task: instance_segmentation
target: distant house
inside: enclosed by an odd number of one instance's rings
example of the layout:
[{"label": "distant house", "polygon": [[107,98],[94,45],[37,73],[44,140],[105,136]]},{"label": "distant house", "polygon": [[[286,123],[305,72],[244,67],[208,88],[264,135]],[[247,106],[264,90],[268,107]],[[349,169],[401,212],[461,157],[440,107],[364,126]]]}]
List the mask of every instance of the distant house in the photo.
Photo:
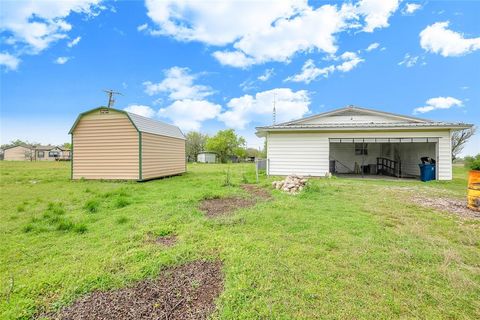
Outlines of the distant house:
[{"label": "distant house", "polygon": [[420,174],[419,164],[423,162],[422,158],[434,159],[437,180],[452,180],[451,136],[453,131],[473,127],[469,124],[435,121],[352,106],[343,108],[284,123],[257,128],[257,136],[267,138],[267,173],[271,175],[285,175],[296,174],[310,176],[323,176],[329,173],[382,174],[400,177],[414,177]]},{"label": "distant house", "polygon": [[15,146],[4,149],[4,160],[9,161],[21,161],[32,160],[33,155],[31,147],[29,146],[17,145],[19,146]]},{"label": "distant house", "polygon": [[37,146],[33,148],[35,150],[34,159],[34,160],[39,161],[71,160],[70,159],[70,150],[62,147],[48,146]]},{"label": "distant house", "polygon": [[217,154],[215,152],[211,152],[205,151],[206,152],[202,152],[197,155],[197,162],[204,163],[216,163]]},{"label": "distant house", "polygon": [[39,145],[20,145],[4,149],[4,160],[11,161],[45,161],[66,160],[70,160],[70,150],[60,147],[53,146],[49,145],[45,146]]},{"label": "distant house", "polygon": [[140,181],[179,174],[186,171],[185,143],[186,139],[178,127],[121,110],[104,107],[99,107],[80,114],[77,118],[70,131],[72,138],[72,179],[89,179],[136,180]]}]

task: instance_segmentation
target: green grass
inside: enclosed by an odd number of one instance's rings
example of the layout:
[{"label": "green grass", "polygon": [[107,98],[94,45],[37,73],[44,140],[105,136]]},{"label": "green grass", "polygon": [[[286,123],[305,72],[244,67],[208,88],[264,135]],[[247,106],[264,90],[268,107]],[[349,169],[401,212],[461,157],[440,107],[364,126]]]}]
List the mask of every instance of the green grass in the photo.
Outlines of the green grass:
[{"label": "green grass", "polygon": [[[22,163],[0,162],[0,319],[25,319],[42,310],[54,310],[91,291],[123,287],[134,281],[156,276],[164,267],[196,259],[221,259],[224,265],[225,289],[218,301],[218,311],[213,318],[230,319],[294,319],[435,318],[472,319],[480,317],[480,221],[460,219],[452,215],[417,206],[408,200],[413,194],[464,198],[466,193],[466,169],[454,167],[454,181],[434,182],[343,179],[312,179],[309,188],[295,197],[273,190],[274,200],[258,203],[255,207],[239,209],[233,216],[209,220],[196,208],[202,199],[246,194],[240,187],[243,181],[255,181],[253,165],[190,165],[187,173],[181,176],[147,182],[69,181],[69,163]],[[176,234],[179,241],[174,247],[162,248],[148,240],[151,236]],[[268,187],[273,179],[262,177],[260,183]]]}]

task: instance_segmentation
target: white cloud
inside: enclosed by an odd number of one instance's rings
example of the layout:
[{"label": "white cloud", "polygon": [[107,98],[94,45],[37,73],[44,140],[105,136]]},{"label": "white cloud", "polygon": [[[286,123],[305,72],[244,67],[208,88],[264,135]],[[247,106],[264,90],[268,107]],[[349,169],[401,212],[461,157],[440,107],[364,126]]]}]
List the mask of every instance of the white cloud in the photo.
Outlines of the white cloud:
[{"label": "white cloud", "polygon": [[6,43],[14,46],[22,53],[37,54],[49,47],[52,43],[68,37],[67,33],[72,29],[72,25],[65,20],[72,12],[90,15],[96,15],[95,10],[102,10],[98,4],[101,0],[83,0],[61,1],[45,0],[47,1],[24,0],[26,1],[2,1],[2,10],[0,10],[0,31],[6,31],[12,35],[6,39]]},{"label": "white cloud", "polygon": [[69,42],[67,44],[68,47],[71,48],[77,45],[80,41],[81,40],[81,36],[78,36]]},{"label": "white cloud", "polygon": [[72,58],[70,57],[58,57],[58,58],[54,60],[54,63],[62,65],[69,61]]},{"label": "white cloud", "polygon": [[168,107],[160,109],[158,113],[160,117],[171,119],[175,125],[186,131],[195,130],[199,130],[203,121],[213,119],[218,116],[221,110],[221,106],[205,100],[196,100],[186,99],[184,100],[179,100],[174,102]]},{"label": "white cloud", "polygon": [[367,53],[368,52],[372,51],[376,49],[381,45],[379,43],[375,42],[373,43],[371,43],[366,49]]},{"label": "white cloud", "polygon": [[365,60],[359,57],[356,53],[352,52],[344,52],[340,57],[344,62],[336,67],[336,69],[342,72],[346,72],[350,71],[357,66],[357,65]]},{"label": "white cloud", "polygon": [[417,3],[407,3],[402,11],[403,14],[406,15],[410,15],[414,13],[415,11],[419,10],[422,6],[421,4]]},{"label": "white cloud", "polygon": [[75,38],[71,41],[67,43],[67,45],[70,49],[71,48],[75,46],[80,42],[81,38],[80,36],[79,36]]},{"label": "white cloud", "polygon": [[309,112],[310,99],[306,90],[300,90],[295,92],[288,88],[278,88],[276,89],[260,92],[254,96],[250,95],[245,95],[238,98],[231,99],[227,104],[228,110],[219,115],[218,119],[224,122],[227,127],[231,127],[237,129],[244,129],[250,122],[255,122],[263,124],[270,124],[272,120],[273,104],[275,98],[276,114],[277,123],[283,122],[301,117]]},{"label": "white cloud", "polygon": [[239,51],[217,51],[213,53],[213,55],[222,65],[226,65],[234,67],[243,68],[244,68],[256,63],[255,59],[248,57],[243,53]]},{"label": "white cloud", "polygon": [[269,69],[266,69],[264,73],[256,78],[259,80],[264,82],[271,78],[275,73],[273,68]]},{"label": "white cloud", "polygon": [[274,3],[267,1],[231,1],[219,2],[197,1],[193,0],[189,1],[163,0],[165,1],[146,0],[147,13],[151,20],[156,23],[159,29],[152,33],[154,34],[171,36],[182,41],[199,41],[211,45],[225,45],[231,43],[247,34],[254,33],[271,25],[277,19],[283,17],[289,17],[308,5],[304,1],[278,1]]},{"label": "white cloud", "polygon": [[[377,28],[388,26],[388,20],[398,7],[398,0],[361,0],[357,4],[345,3],[338,5],[327,4],[316,7],[309,5],[307,1],[247,1],[234,0],[214,3],[188,0],[180,2],[171,0],[167,1],[146,0],[148,15],[158,28],[150,32],[151,34],[169,36],[181,41],[199,41],[209,45],[220,46],[232,45],[232,48],[213,51],[213,55],[221,64],[242,68],[271,61],[288,62],[295,53],[316,51],[333,54],[337,51],[336,36],[339,32],[363,27],[363,31],[371,32]],[[364,18],[363,24],[360,18]]]},{"label": "white cloud", "polygon": [[0,53],[0,65],[5,67],[8,70],[15,70],[17,69],[20,62],[20,59],[8,53]]},{"label": "white cloud", "polygon": [[449,109],[452,107],[456,106],[460,107],[463,106],[463,102],[460,100],[456,98],[450,97],[435,97],[437,98],[432,98],[426,101],[426,105],[422,107],[415,108],[413,112],[414,114],[430,112],[431,111],[439,109]]},{"label": "white cloud", "polygon": [[140,24],[137,28],[137,31],[141,32],[142,31],[146,30],[148,28],[148,24],[146,23],[141,25]]},{"label": "white cloud", "polygon": [[346,72],[350,71],[357,66],[357,65],[365,60],[359,57],[356,53],[352,52],[344,52],[341,56],[337,57],[333,56],[331,59],[337,61],[344,61],[337,65],[330,65],[326,67],[320,68],[316,67],[314,62],[311,58],[305,62],[300,73],[289,77],[284,80],[286,81],[299,82],[303,82],[307,84],[321,76],[327,77],[335,71]]},{"label": "white cloud", "polygon": [[424,30],[420,32],[420,44],[422,48],[428,52],[431,52],[439,54],[445,57],[461,56],[472,52],[476,50],[480,49],[480,37],[474,38],[465,38],[463,34],[453,31],[448,29],[449,21],[438,22],[426,27]]},{"label": "white cloud", "polygon": [[302,67],[302,69],[300,73],[289,77],[284,80],[286,81],[299,82],[303,82],[307,84],[316,79],[320,76],[328,77],[328,75],[335,71],[335,66],[331,65],[327,67],[321,68],[316,67],[313,60],[309,58]]},{"label": "white cloud", "polygon": [[155,116],[155,112],[151,107],[143,105],[129,105],[128,107],[124,108],[125,111],[136,114],[142,116],[146,117],[151,118]]},{"label": "white cloud", "polygon": [[408,68],[412,67],[417,64],[420,58],[419,56],[413,56],[408,53],[406,53],[402,61],[399,62],[398,65],[404,65]]},{"label": "white cloud", "polygon": [[152,83],[151,81],[147,81],[142,84],[145,86],[145,92],[150,96],[166,92],[171,100],[180,100],[184,99],[199,100],[214,93],[211,88],[207,86],[194,84],[194,82],[199,76],[190,73],[190,69],[178,67],[176,66],[164,71],[165,78],[160,83]]},{"label": "white cloud", "polygon": [[368,32],[373,32],[375,29],[380,28],[389,27],[388,18],[398,9],[399,1],[397,0],[361,0],[358,5],[357,12],[365,16],[365,20],[366,24],[363,29],[363,31]]}]

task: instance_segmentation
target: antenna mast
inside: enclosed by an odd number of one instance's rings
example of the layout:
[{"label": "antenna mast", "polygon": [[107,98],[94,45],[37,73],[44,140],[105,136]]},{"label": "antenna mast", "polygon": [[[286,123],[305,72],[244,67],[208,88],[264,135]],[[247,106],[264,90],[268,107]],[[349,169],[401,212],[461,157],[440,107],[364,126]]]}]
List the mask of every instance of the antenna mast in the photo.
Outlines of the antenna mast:
[{"label": "antenna mast", "polygon": [[276,92],[274,92],[273,97],[273,125],[277,124],[276,123]]},{"label": "antenna mast", "polygon": [[110,108],[113,107],[113,106],[115,102],[114,95],[123,95],[119,92],[118,92],[111,90],[104,90],[105,94],[106,92],[108,96],[108,106],[106,107]]}]

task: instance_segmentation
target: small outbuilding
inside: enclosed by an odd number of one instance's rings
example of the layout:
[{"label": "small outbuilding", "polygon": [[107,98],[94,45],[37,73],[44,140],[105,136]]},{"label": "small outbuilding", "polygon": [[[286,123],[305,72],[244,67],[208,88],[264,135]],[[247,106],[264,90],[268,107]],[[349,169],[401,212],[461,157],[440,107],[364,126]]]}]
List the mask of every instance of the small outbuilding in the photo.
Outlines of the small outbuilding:
[{"label": "small outbuilding", "polygon": [[178,127],[159,121],[121,110],[104,107],[100,107],[82,113],[78,116],[69,133],[72,138],[71,161],[71,179],[102,179],[135,180],[140,181],[180,174],[186,171],[185,146],[186,138]]},{"label": "small outbuilding", "polygon": [[215,152],[202,152],[197,155],[197,162],[204,163],[216,163],[216,159],[217,155]]}]

